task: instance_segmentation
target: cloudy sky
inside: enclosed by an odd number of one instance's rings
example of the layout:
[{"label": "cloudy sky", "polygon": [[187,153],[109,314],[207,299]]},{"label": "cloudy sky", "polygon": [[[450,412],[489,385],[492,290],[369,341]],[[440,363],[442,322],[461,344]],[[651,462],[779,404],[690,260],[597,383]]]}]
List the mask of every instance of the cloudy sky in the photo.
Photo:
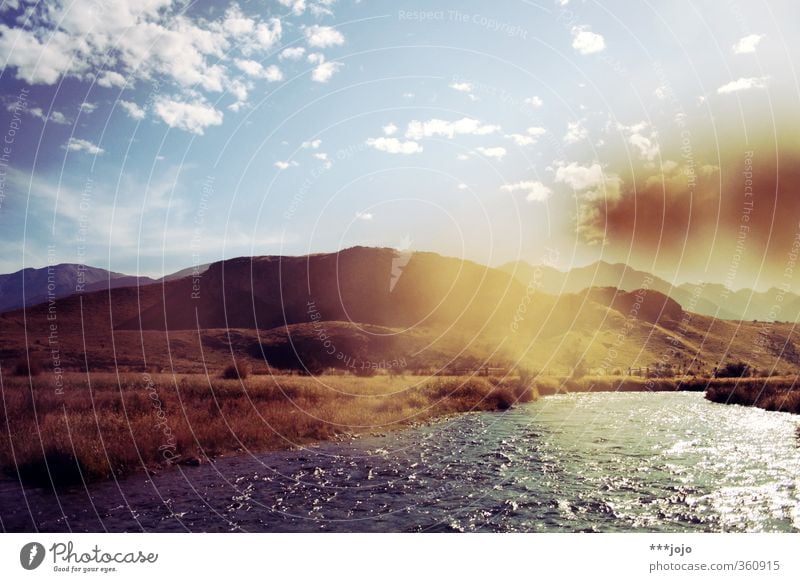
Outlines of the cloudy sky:
[{"label": "cloudy sky", "polygon": [[564,268],[597,260],[624,261],[676,281],[705,280],[762,288],[784,283],[800,218],[798,39],[791,28],[800,15],[793,2],[603,2],[551,0],[492,3],[475,1],[403,2],[368,0],[281,0],[191,3],[168,0],[77,0],[34,3],[5,0],[0,17],[0,57],[3,61],[0,176],[0,272],[57,262],[84,262],[118,271],[154,275],[231,256],[332,251],[358,244],[429,250],[495,265],[511,260],[552,261]]}]

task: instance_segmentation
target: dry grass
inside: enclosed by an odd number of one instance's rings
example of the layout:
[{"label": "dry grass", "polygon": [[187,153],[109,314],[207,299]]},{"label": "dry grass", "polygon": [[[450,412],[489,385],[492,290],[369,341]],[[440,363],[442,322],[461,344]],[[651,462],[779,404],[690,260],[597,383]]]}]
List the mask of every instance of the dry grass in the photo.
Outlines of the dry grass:
[{"label": "dry grass", "polygon": [[3,378],[0,406],[0,470],[8,476],[18,477],[30,485],[63,485],[99,479],[143,469],[154,470],[173,463],[193,464],[226,453],[280,449],[334,438],[338,435],[380,431],[449,414],[474,410],[503,410],[536,397],[535,387],[516,379],[503,380],[465,377],[405,378],[382,375],[367,379],[350,376],[301,377],[297,376],[250,376],[239,381],[201,375],[91,374],[90,384],[85,375],[67,374],[61,395],[57,393],[48,374],[30,378]]},{"label": "dry grass", "polygon": [[706,398],[714,402],[750,406],[754,406],[772,411],[782,411],[800,414],[800,388],[797,384],[797,377],[785,377],[781,378],[753,378],[733,379],[722,382],[714,382],[706,392]]},{"label": "dry grass", "polygon": [[578,379],[566,377],[537,377],[534,384],[541,395],[548,395],[560,393],[583,392],[642,392],[649,391],[653,392],[676,391],[703,391],[708,383],[708,379],[690,377],[662,378],[648,378],[624,376],[585,376]]}]

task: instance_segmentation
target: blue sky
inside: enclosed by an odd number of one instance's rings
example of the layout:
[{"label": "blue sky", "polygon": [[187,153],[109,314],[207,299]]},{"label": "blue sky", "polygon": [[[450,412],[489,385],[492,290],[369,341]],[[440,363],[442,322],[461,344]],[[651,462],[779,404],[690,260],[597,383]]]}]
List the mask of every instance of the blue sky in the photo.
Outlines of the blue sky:
[{"label": "blue sky", "polygon": [[[682,134],[691,133],[693,171],[711,181],[720,173],[721,153],[729,140],[748,140],[797,104],[798,86],[793,67],[798,42],[788,28],[800,11],[789,3],[662,2],[654,3],[554,1],[528,2],[413,2],[318,0],[182,3],[169,0],[45,3],[4,2],[0,30],[3,106],[0,133],[14,129],[0,204],[1,271],[53,262],[83,262],[124,272],[155,275],[231,256],[332,251],[357,244],[429,250],[491,264],[520,259],[535,263],[549,257],[562,267],[598,259],[626,260],[674,279],[720,278],[726,273],[731,237],[719,237],[720,260],[691,260],[696,251],[686,239],[680,252],[645,249],[608,235],[599,216],[630,199],[633,182],[684,176],[688,159],[681,154]],[[755,266],[764,252],[753,248],[749,259]]]}]

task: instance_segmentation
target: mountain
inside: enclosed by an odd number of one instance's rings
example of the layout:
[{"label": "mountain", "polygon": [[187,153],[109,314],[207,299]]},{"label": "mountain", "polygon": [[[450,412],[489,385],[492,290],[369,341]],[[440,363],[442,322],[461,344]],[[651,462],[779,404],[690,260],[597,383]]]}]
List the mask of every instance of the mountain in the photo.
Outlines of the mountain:
[{"label": "mountain", "polygon": [[707,301],[725,305],[726,310],[734,315],[737,320],[750,320],[769,321],[773,320],[795,322],[800,316],[800,296],[774,287],[764,292],[759,292],[748,289],[733,291],[723,285],[717,284],[691,285],[684,284],[679,288],[690,292],[694,290],[699,290],[699,296]]},{"label": "mountain", "polygon": [[159,279],[155,279],[145,276],[134,276],[80,264],[65,263],[42,268],[27,268],[10,274],[0,275],[0,313],[17,309],[25,306],[29,307],[46,302],[52,298],[59,299],[75,294],[126,287],[144,286],[189,277],[202,275],[208,268],[210,264],[204,264],[183,269]]},{"label": "mountain", "polygon": [[472,366],[484,362],[517,363],[556,374],[567,374],[577,363],[596,371],[659,366],[708,372],[722,361],[744,360],[760,368],[793,371],[800,365],[800,350],[793,325],[727,321],[688,311],[677,300],[656,290],[657,283],[637,286],[638,274],[615,269],[627,291],[613,286],[590,286],[577,292],[548,293],[545,286],[525,285],[510,273],[468,261],[423,252],[409,253],[389,249],[356,247],[333,253],[294,257],[276,256],[244,257],[213,263],[203,274],[136,287],[124,287],[69,296],[48,304],[0,314],[0,365],[5,373],[23,356],[39,362],[45,369],[107,371],[120,370],[216,373],[233,359],[257,369],[350,368],[355,361],[381,367],[382,362],[403,361],[403,367],[431,371],[446,367]]},{"label": "mountain", "polygon": [[312,312],[316,310],[324,320],[349,321],[392,327],[409,327],[419,325],[457,325],[462,328],[508,325],[519,297],[523,292],[522,286],[506,274],[479,264],[422,252],[405,255],[394,250],[356,247],[331,254],[319,254],[300,257],[245,257],[213,263],[199,279],[186,278],[165,283],[152,305],[132,319],[119,324],[118,329],[170,330],[225,327],[270,329],[284,324],[313,323]]},{"label": "mountain", "polygon": [[672,298],[688,310],[692,312],[722,319],[736,320],[743,319],[741,310],[722,301],[718,302],[714,301],[715,295],[711,293],[697,294],[694,285],[673,286],[663,279],[649,273],[637,270],[625,264],[619,263],[613,264],[603,261],[599,261],[587,266],[575,268],[564,272],[548,266],[536,266],[521,261],[504,264],[500,269],[515,276],[518,280],[526,284],[540,285],[542,291],[553,294],[568,293],[576,293],[591,287],[614,287],[626,291],[630,291],[640,288],[648,288]]},{"label": "mountain", "polygon": [[27,268],[10,274],[0,275],[0,312],[12,310],[45,302],[52,298],[62,298],[77,293],[86,293],[111,288],[127,287],[155,283],[153,279],[122,274],[84,265],[64,263],[42,268]]}]

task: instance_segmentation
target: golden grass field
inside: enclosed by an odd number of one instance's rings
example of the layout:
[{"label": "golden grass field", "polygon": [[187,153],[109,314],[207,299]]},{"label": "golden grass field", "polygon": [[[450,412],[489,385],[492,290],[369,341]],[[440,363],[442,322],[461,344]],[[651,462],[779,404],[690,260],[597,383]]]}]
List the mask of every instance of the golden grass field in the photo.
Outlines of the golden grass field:
[{"label": "golden grass field", "polygon": [[62,394],[57,393],[46,375],[3,378],[0,412],[0,469],[6,476],[37,484],[85,482],[145,469],[154,470],[175,463],[197,463],[222,454],[287,448],[346,435],[382,431],[454,413],[476,410],[502,410],[537,397],[534,386],[517,378],[503,379],[468,377],[396,377],[382,375],[366,378],[342,375],[316,377],[252,375],[244,379],[226,379],[201,375],[143,374],[76,374],[65,374]]}]

